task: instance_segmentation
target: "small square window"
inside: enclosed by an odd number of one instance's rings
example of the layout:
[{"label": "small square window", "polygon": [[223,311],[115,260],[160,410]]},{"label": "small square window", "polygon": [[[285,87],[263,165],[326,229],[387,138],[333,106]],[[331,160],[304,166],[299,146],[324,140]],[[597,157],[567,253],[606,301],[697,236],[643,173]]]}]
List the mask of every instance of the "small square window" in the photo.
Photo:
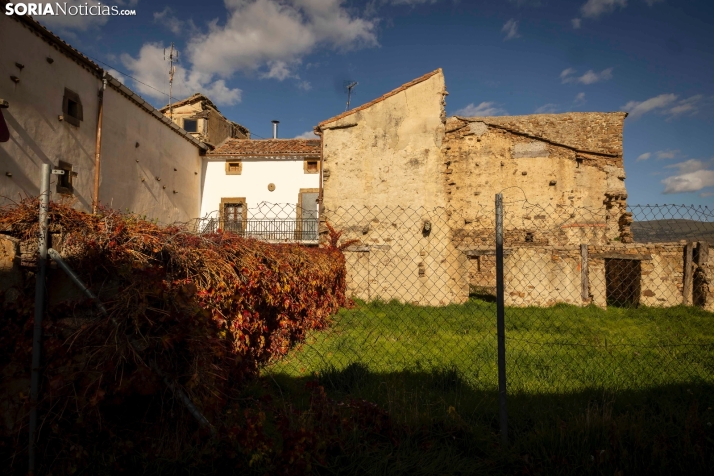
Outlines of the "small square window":
[{"label": "small square window", "polygon": [[73,174],[72,170],[73,168],[72,164],[60,160],[57,169],[64,171],[64,174],[60,175],[56,175],[57,179],[57,185],[56,189],[57,193],[62,194],[69,195],[73,194]]},{"label": "small square window", "polygon": [[242,172],[242,161],[238,160],[227,160],[225,164],[225,173],[228,175],[240,175]]},{"label": "small square window", "polygon": [[308,159],[304,161],[304,173],[310,174],[314,174],[319,173],[319,163],[318,159]]},{"label": "small square window", "polygon": [[183,122],[183,127],[186,132],[193,133],[197,133],[198,131],[198,121],[195,119],[184,119]]},{"label": "small square window", "polygon": [[79,127],[81,121],[83,121],[83,110],[81,101],[79,95],[73,91],[65,88],[63,99],[62,108],[63,116],[65,121],[72,125]]}]

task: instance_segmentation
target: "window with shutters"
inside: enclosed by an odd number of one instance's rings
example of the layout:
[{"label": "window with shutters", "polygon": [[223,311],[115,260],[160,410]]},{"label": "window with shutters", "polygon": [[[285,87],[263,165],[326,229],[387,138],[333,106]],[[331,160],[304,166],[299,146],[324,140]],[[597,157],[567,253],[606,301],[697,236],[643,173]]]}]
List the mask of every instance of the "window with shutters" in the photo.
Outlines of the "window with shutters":
[{"label": "window with shutters", "polygon": [[308,159],[304,160],[304,173],[309,174],[315,174],[319,173],[319,160],[315,158],[316,159]]},{"label": "window with shutters", "polygon": [[79,127],[82,120],[83,122],[83,110],[81,100],[77,93],[65,87],[62,108],[63,116],[64,120],[70,124]]},{"label": "window with shutters", "polygon": [[239,159],[234,159],[232,160],[227,160],[225,164],[225,173],[228,175],[240,175],[242,172],[242,161]]},{"label": "window with shutters", "polygon": [[222,198],[221,203],[221,228],[225,231],[239,234],[243,234],[245,230],[245,226],[247,218],[247,214],[246,201],[244,197],[235,197],[233,198]]}]

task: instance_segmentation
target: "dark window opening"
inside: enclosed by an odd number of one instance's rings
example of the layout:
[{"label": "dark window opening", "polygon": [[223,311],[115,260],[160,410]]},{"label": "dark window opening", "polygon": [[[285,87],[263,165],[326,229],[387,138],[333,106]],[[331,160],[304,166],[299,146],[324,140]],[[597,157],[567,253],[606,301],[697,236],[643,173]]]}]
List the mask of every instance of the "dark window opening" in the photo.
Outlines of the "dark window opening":
[{"label": "dark window opening", "polygon": [[81,101],[79,95],[73,91],[65,88],[62,107],[63,116],[65,121],[72,125],[79,127],[81,121],[83,121],[83,110]]},{"label": "dark window opening", "polygon": [[629,259],[605,259],[606,273],[606,299],[608,305],[618,307],[638,307],[640,299],[641,273],[641,261]]},{"label": "dark window opening", "polygon": [[307,166],[308,173],[309,172],[317,172],[318,170],[318,165],[317,161],[308,161]]},{"label": "dark window opening", "polygon": [[57,185],[56,189],[57,193],[64,194],[73,194],[73,179],[72,164],[63,161],[59,161],[59,165],[56,169],[64,171],[64,174],[60,175],[56,175],[57,179]]},{"label": "dark window opening", "polygon": [[184,119],[183,122],[183,127],[186,132],[195,133],[199,132],[198,131],[198,121],[194,119]]},{"label": "dark window opening", "polygon": [[240,162],[229,162],[228,167],[228,171],[231,172],[240,172],[241,170],[241,166]]},{"label": "dark window opening", "polygon": [[534,233],[532,232],[526,232],[525,237],[525,242],[529,243],[533,243],[534,241]]},{"label": "dark window opening", "polygon": [[75,118],[78,118],[78,110],[79,106],[76,102],[72,100],[68,100],[68,115]]}]

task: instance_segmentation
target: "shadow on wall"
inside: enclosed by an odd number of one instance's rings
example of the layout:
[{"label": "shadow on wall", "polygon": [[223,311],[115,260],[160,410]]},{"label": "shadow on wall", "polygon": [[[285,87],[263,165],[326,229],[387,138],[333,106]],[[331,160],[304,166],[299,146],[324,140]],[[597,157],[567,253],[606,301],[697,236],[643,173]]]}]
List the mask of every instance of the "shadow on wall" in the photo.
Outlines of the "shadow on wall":
[{"label": "shadow on wall", "polygon": [[[61,151],[56,151],[54,163],[26,130],[17,122],[7,108],[3,114],[11,130],[9,143],[14,145],[15,149],[23,153],[22,157],[12,156],[4,146],[0,146],[0,161],[4,166],[0,178],[3,182],[0,186],[0,190],[18,187],[26,196],[39,196],[40,171],[42,164],[54,164],[60,157]],[[76,188],[73,197],[81,204],[81,208],[85,210],[91,209],[91,200],[77,193]],[[36,176],[28,176],[20,165],[22,163],[30,163],[35,166]],[[21,199],[17,196],[0,196],[0,206]],[[92,153],[82,149],[85,161],[90,160]],[[50,190],[54,191],[56,178],[52,177]],[[74,140],[75,145],[81,147],[81,141]],[[90,169],[84,168],[83,173],[92,173]],[[88,183],[94,179],[87,179]],[[9,184],[10,180],[14,187]],[[7,176],[8,172],[12,176]]]}]

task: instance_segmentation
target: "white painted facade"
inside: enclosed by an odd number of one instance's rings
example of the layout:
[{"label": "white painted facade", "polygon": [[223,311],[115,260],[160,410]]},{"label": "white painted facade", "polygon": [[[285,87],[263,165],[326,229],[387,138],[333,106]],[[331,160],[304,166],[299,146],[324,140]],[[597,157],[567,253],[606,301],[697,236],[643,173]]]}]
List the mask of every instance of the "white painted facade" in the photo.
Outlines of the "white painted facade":
[{"label": "white painted facade", "polygon": [[[111,77],[103,75],[103,70],[65,43],[29,19],[17,19],[0,14],[0,70],[4,74],[0,86],[0,97],[10,105],[2,111],[10,132],[9,142],[0,143],[0,206],[16,201],[22,196],[38,196],[41,165],[47,163],[57,167],[62,161],[72,166],[72,192],[64,195],[75,200],[75,207],[91,212],[94,189],[96,138],[99,109],[99,96],[104,76],[110,81],[104,93],[104,101],[99,196],[100,204],[121,210],[128,210],[165,223],[190,220],[200,213],[202,152],[207,147],[196,140],[127,88]],[[63,102],[67,88],[76,94],[81,104],[83,118],[74,125],[64,119]],[[56,184],[59,176],[51,176],[52,201],[60,198]]]},{"label": "white painted facade", "polygon": [[[298,203],[301,189],[319,189],[319,173],[308,173],[304,171],[303,159],[278,159],[242,158],[242,171],[240,175],[227,175],[225,167],[226,159],[204,157],[204,181],[202,194],[201,217],[214,216],[219,211],[222,198],[237,197],[245,198],[245,202],[248,209],[257,209],[258,205],[263,202],[274,204],[290,204],[294,205]],[[275,186],[273,191],[268,190],[271,183]],[[295,218],[294,211],[289,218]]]}]

